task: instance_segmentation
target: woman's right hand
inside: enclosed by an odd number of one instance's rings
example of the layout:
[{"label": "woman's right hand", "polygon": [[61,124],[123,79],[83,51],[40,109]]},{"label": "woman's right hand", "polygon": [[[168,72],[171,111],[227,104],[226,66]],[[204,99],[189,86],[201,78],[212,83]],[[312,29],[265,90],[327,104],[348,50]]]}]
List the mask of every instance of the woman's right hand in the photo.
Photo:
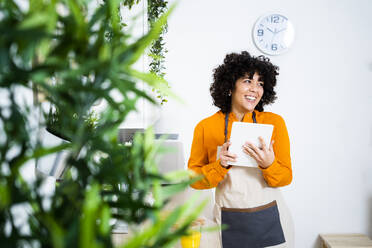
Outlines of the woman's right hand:
[{"label": "woman's right hand", "polygon": [[236,158],[237,158],[236,154],[233,154],[228,151],[229,145],[230,147],[231,143],[232,142],[228,141],[227,142],[223,144],[221,150],[219,160],[220,158],[220,163],[223,167],[227,167],[228,166],[227,161],[236,162]]}]

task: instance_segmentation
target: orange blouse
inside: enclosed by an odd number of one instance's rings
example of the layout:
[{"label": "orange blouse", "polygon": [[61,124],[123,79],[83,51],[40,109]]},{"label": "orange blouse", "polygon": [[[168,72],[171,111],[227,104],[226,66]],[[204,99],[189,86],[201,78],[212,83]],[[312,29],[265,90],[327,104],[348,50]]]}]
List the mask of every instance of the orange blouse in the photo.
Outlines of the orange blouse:
[{"label": "orange blouse", "polygon": [[[188,168],[205,177],[190,186],[196,189],[207,189],[216,187],[220,181],[222,181],[229,170],[220,165],[220,159],[216,160],[217,146],[222,146],[224,142],[225,116],[220,110],[213,115],[199,122],[195,128],[190,157],[188,163]],[[279,115],[269,112],[259,112],[255,110],[257,123],[274,125],[272,140],[274,140],[273,149],[274,147],[275,160],[268,168],[264,169],[260,167],[263,176],[268,185],[272,187],[278,187],[290,184],[292,180],[292,173],[290,153],[290,144],[287,129],[283,118]],[[234,113],[229,113],[228,133],[226,137],[230,138],[231,132],[232,122],[238,121]],[[246,113],[242,122],[253,122],[252,113]]]}]

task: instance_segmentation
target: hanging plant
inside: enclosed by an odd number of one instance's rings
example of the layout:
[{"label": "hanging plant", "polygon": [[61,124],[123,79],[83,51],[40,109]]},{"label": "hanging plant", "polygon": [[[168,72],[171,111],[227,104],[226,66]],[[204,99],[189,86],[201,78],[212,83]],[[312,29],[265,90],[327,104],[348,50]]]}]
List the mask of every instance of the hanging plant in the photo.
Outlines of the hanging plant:
[{"label": "hanging plant", "polygon": [[[168,51],[165,49],[164,34],[168,31],[168,27],[167,22],[162,28],[159,38],[153,41],[151,45],[149,56],[152,59],[149,65],[150,69],[150,72],[158,76],[159,77],[164,78],[165,74],[165,68],[164,64],[165,60],[165,55]],[[160,16],[167,11],[167,6],[168,2],[163,0],[148,0],[148,18],[149,28],[151,29],[153,24],[157,21]],[[160,101],[160,104],[163,105],[167,100],[167,94],[162,93],[158,90],[153,88],[153,92],[156,92],[157,97]],[[167,87],[170,88],[170,87],[167,83]]]},{"label": "hanging plant", "polygon": [[[152,41],[150,48],[150,52],[148,55],[151,59],[149,66],[149,71],[159,77],[163,79],[165,75],[165,68],[164,64],[165,60],[165,54],[168,52],[165,48],[164,36],[168,30],[167,21],[163,26],[159,36],[156,40]],[[148,6],[147,10],[148,12],[148,17],[149,29],[152,29],[154,24],[168,9],[167,6],[168,2],[163,0],[147,0]],[[58,118],[60,110],[55,106],[51,106],[47,120],[47,131],[65,140],[69,140],[71,139],[61,132],[61,126],[66,125],[61,123]],[[156,92],[156,98],[159,99],[161,105],[168,101],[167,98],[167,94],[153,87],[151,91]],[[136,4],[140,3],[140,0],[126,0],[122,2],[119,4],[126,7],[130,9]],[[110,42],[113,36],[113,32],[110,26],[105,34],[106,41]],[[118,14],[119,18],[119,24],[121,28],[128,26],[124,21],[122,16]],[[169,84],[164,80],[164,84],[166,84],[166,88],[170,88]],[[78,116],[74,112],[72,118],[77,118]],[[89,123],[89,119],[83,119],[88,123]],[[120,13],[120,6],[118,8],[118,13]]]},{"label": "hanging plant", "polygon": [[[66,113],[65,109],[61,109],[57,106],[51,103],[48,114],[46,117],[46,130],[50,133],[62,139],[67,141],[71,141],[71,134],[66,134],[63,130],[65,126],[70,126],[70,130],[77,130],[79,127],[71,127],[71,122],[63,123],[59,117],[62,113],[65,117],[68,114],[70,114],[70,118],[76,120],[80,118],[83,124],[87,126],[88,129],[94,129],[97,122],[99,118],[99,114],[92,110],[88,110],[88,115],[84,114],[72,113]],[[118,3],[116,10],[118,21],[119,30],[123,30],[128,24],[124,22],[124,18],[120,13],[120,7],[126,7],[130,10],[132,7],[140,2],[140,0],[125,0]],[[105,42],[111,43],[115,34],[114,26],[108,25],[106,31],[105,29],[104,38]],[[83,75],[82,80],[88,83],[93,79]],[[79,9],[86,16],[88,9],[83,7]],[[33,92],[37,94],[40,93],[39,89],[35,87]],[[103,7],[106,5],[105,1],[99,5]],[[73,64],[77,63],[72,59],[70,62]],[[58,83],[58,78],[56,78],[54,83]],[[91,105],[95,104],[92,100]],[[82,111],[86,113],[86,110]]]}]

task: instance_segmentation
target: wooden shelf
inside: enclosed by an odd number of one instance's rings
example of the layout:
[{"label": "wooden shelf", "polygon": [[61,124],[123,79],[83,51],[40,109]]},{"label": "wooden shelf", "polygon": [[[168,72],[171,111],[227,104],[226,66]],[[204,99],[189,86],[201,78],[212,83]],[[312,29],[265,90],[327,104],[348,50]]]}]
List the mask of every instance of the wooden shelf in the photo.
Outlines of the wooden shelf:
[{"label": "wooden shelf", "polygon": [[367,247],[371,248],[372,246],[372,240],[369,239],[366,235],[362,234],[320,234],[321,242],[321,247],[324,248],[367,248]]}]

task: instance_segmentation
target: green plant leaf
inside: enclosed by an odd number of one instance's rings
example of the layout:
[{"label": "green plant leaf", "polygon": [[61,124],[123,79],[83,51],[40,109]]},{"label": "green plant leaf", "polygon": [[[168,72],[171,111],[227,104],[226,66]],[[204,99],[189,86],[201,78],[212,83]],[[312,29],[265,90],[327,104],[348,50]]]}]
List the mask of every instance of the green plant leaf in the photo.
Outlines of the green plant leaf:
[{"label": "green plant leaf", "polygon": [[151,43],[154,39],[158,38],[162,30],[162,26],[165,24],[168,17],[172,12],[176,6],[177,1],[169,7],[168,11],[161,16],[155,23],[153,23],[152,27],[149,32],[127,48],[124,53],[121,54],[121,59],[123,59],[128,60],[126,64],[131,65],[135,63],[145,51],[145,50]]}]

